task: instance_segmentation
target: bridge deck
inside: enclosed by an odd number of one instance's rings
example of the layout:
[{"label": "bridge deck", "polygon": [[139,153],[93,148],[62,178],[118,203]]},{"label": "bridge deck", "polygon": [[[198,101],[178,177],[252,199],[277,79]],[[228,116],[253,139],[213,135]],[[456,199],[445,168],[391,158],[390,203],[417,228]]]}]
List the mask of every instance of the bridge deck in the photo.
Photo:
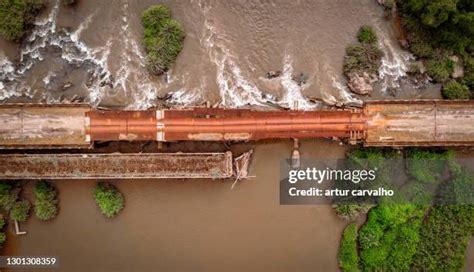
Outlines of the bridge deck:
[{"label": "bridge deck", "polygon": [[233,173],[231,152],[224,153],[169,153],[115,154],[6,154],[0,155],[0,179],[116,179],[151,178],[155,179],[188,178],[230,178]]},{"label": "bridge deck", "polygon": [[86,136],[86,112],[91,108],[83,105],[73,105],[69,106],[65,105],[52,106],[40,105],[25,105],[3,105],[0,108],[0,148],[20,148],[24,147],[33,148],[56,147],[65,148],[82,147],[82,148],[90,146],[90,141]]},{"label": "bridge deck", "polygon": [[366,138],[364,144],[367,146],[437,146],[448,145],[453,146],[474,145],[474,101],[418,101],[414,102],[406,101],[377,101],[377,102],[367,102],[364,110],[368,117],[368,128]]}]

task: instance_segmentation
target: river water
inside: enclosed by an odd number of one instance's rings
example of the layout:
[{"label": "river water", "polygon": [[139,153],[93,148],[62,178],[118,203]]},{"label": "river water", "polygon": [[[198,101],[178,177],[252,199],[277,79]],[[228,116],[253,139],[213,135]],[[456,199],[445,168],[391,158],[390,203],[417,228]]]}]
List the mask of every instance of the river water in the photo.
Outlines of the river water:
[{"label": "river water", "polygon": [[[346,46],[354,42],[358,28],[364,24],[373,25],[379,33],[381,46],[386,55],[380,70],[381,83],[373,96],[378,98],[386,96],[385,88],[400,86],[400,80],[405,74],[411,55],[398,47],[391,22],[384,19],[382,9],[370,0],[348,2],[343,0],[331,1],[214,1],[210,0],[176,1],[162,1],[173,10],[173,16],[183,23],[186,33],[184,48],[172,69],[165,76],[157,77],[148,75],[144,68],[144,53],[141,44],[142,29],[140,18],[142,11],[157,1],[133,1],[124,0],[104,1],[83,1],[72,7],[64,7],[53,1],[38,19],[32,33],[19,48],[1,40],[0,63],[0,99],[7,102],[39,101],[44,102],[84,101],[95,105],[134,109],[142,109],[160,105],[160,98],[167,97],[166,103],[172,105],[196,105],[207,101],[227,107],[267,107],[267,100],[285,107],[293,107],[296,100],[300,109],[320,108],[321,103],[310,103],[306,96],[316,98],[328,104],[360,105],[362,98],[348,92],[341,71]],[[425,97],[433,92],[413,88],[403,83],[400,96]],[[268,79],[264,76],[270,71],[283,71],[281,78]],[[307,83],[300,86],[292,79],[303,73]]]},{"label": "river water", "polygon": [[[382,9],[373,0],[310,0],[215,1],[211,0],[161,1],[172,9],[173,17],[182,22],[186,31],[184,47],[172,69],[162,77],[149,76],[144,69],[144,53],[141,44],[142,29],[140,19],[142,11],[158,1],[144,0],[113,0],[105,1],[79,0],[76,6],[66,7],[53,3],[39,17],[31,34],[20,47],[0,40],[0,99],[4,102],[86,102],[96,106],[137,109],[163,105],[163,98],[168,106],[198,105],[207,101],[226,107],[250,107],[269,110],[268,101],[284,107],[293,107],[296,100],[300,109],[313,109],[333,104],[360,105],[362,98],[348,92],[341,70],[346,46],[356,41],[356,32],[362,24],[371,24],[378,30],[381,46],[386,55],[380,73],[381,80],[371,98],[391,98],[385,89],[400,86],[399,98],[435,97],[440,94],[431,90],[435,87],[416,89],[404,80],[410,55],[398,47],[391,22],[384,19]],[[256,177],[231,189],[231,184],[218,181],[114,181],[126,198],[126,207],[116,219],[108,220],[99,214],[92,197],[93,181],[56,181],[61,200],[59,217],[51,222],[40,222],[33,217],[22,227],[30,232],[25,236],[17,237],[9,233],[4,255],[56,255],[60,257],[60,271],[277,271],[337,271],[337,250],[341,233],[346,222],[337,219],[330,206],[279,206],[278,168],[280,160],[288,157],[291,151],[291,142],[258,144],[250,173]],[[302,144],[302,155],[306,158],[342,158],[346,149],[334,142],[310,141]],[[270,71],[282,71],[282,77],[267,80],[265,75]],[[307,82],[301,86],[292,78],[303,73]],[[307,97],[312,97],[321,102],[310,102]],[[31,188],[31,183],[26,186],[27,195]]]},{"label": "river water", "polygon": [[[153,180],[113,181],[125,195],[126,207],[115,219],[107,219],[100,214],[94,201],[92,191],[96,181],[55,181],[60,193],[60,212],[57,218],[50,222],[41,222],[33,217],[21,227],[29,233],[23,236],[15,236],[10,225],[7,243],[2,255],[47,255],[58,256],[60,264],[58,271],[331,271],[337,270],[337,254],[339,239],[346,222],[337,218],[331,206],[283,206],[279,204],[279,171],[275,170],[291,151],[291,145],[285,142],[260,144],[256,148],[250,171],[256,177],[239,183],[231,190],[232,182],[206,180],[172,181]],[[347,148],[331,141],[308,141],[301,144],[305,157],[336,159],[342,156]],[[30,197],[33,181],[24,186],[25,195]]]}]

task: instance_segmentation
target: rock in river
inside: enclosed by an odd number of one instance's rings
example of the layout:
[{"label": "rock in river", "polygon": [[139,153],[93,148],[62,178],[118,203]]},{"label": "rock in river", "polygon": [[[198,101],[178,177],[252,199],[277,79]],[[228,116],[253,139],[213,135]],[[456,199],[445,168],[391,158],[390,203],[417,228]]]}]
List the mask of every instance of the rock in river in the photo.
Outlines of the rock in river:
[{"label": "rock in river", "polygon": [[353,71],[355,72],[350,72],[348,75],[348,86],[351,91],[357,94],[364,95],[366,95],[373,91],[373,88],[372,83],[376,82],[378,79],[376,75],[374,74],[370,74],[366,72],[361,72]]}]

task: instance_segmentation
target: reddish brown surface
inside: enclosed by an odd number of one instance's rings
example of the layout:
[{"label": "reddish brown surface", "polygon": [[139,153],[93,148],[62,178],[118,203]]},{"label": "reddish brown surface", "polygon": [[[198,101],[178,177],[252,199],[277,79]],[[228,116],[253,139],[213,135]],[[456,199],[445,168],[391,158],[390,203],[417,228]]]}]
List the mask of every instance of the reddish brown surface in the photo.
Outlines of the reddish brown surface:
[{"label": "reddish brown surface", "polygon": [[156,115],[155,111],[110,111],[90,110],[87,114],[90,118],[90,126],[89,130],[92,141],[116,141],[120,140],[141,141],[156,140]]},{"label": "reddish brown surface", "polygon": [[363,142],[368,146],[410,146],[427,145],[438,146],[461,145],[469,146],[474,144],[474,101],[461,101],[431,100],[429,101],[368,101],[361,112],[346,110],[306,111],[254,111],[246,109],[230,109],[198,108],[181,110],[109,111],[90,109],[79,106],[67,106],[5,105],[0,108],[0,119],[5,127],[0,129],[0,148],[37,147],[66,147],[72,143],[80,143],[87,147],[89,143],[97,141],[236,141],[289,138],[308,138],[339,137],[348,139],[350,143]]},{"label": "reddish brown surface", "polygon": [[92,110],[89,114],[91,121],[90,130],[91,140],[96,141],[125,140],[152,140],[157,138],[156,133],[163,132],[165,141],[193,140],[210,141],[233,140],[255,140],[273,138],[289,138],[294,137],[298,138],[313,137],[348,137],[351,131],[364,131],[366,120],[362,114],[342,111],[300,112],[296,111],[282,112],[267,112],[243,110],[206,109],[199,108],[192,110],[169,110],[165,111],[163,119],[156,120],[156,111],[127,112],[109,111],[98,111]]}]

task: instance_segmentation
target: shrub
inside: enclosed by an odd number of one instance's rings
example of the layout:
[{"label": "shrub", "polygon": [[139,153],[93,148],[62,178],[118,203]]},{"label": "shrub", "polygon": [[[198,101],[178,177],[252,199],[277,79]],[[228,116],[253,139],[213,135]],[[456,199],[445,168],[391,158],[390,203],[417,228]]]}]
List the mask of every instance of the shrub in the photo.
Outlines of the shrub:
[{"label": "shrub", "polygon": [[343,66],[343,70],[346,75],[353,71],[366,71],[370,73],[377,73],[380,66],[383,53],[380,49],[374,46],[368,45],[359,44],[357,45],[349,46],[346,50],[346,55]]},{"label": "shrub", "polygon": [[373,44],[377,42],[377,37],[372,27],[367,25],[363,25],[359,30],[357,37],[359,42],[362,43],[366,43]]},{"label": "shrub", "polygon": [[444,85],[443,88],[442,93],[444,98],[449,99],[469,99],[470,97],[470,92],[468,86],[465,85],[455,80],[451,80],[451,81]]},{"label": "shrub", "polygon": [[420,57],[429,57],[433,55],[434,54],[434,50],[430,44],[421,40],[415,40],[410,43],[410,50],[416,55]]},{"label": "shrub", "polygon": [[101,211],[106,217],[111,218],[115,216],[123,209],[124,205],[124,198],[122,194],[118,191],[116,187],[109,183],[99,183],[95,188],[94,193],[96,201]]},{"label": "shrub", "polygon": [[352,72],[367,72],[371,74],[376,74],[381,64],[381,60],[383,53],[376,45],[377,38],[375,33],[373,29],[369,26],[362,26],[358,33],[358,37],[359,43],[346,48],[346,55],[344,59],[343,70],[345,75],[348,76]]},{"label": "shrub", "polygon": [[12,184],[4,182],[0,182],[0,206],[6,211],[10,211],[13,206],[18,198],[19,190],[16,190]]},{"label": "shrub", "polygon": [[452,60],[448,59],[432,59],[434,60],[429,60],[427,63],[427,71],[428,75],[432,77],[435,81],[440,82],[444,82],[448,80],[454,69],[454,64]]},{"label": "shrub", "polygon": [[169,8],[163,5],[156,5],[151,7],[144,11],[142,15],[142,21],[145,31],[154,32],[152,33],[148,33],[151,34],[158,34],[160,28],[163,21],[163,20],[167,19],[171,19],[171,12]]},{"label": "shrub", "polygon": [[42,220],[48,220],[52,219],[56,216],[58,212],[58,208],[57,191],[49,184],[43,181],[41,181],[35,184],[34,191],[36,197],[35,204],[35,212],[37,217]]},{"label": "shrub", "polygon": [[147,54],[146,61],[148,70],[153,74],[159,75],[167,71],[175,60],[182,49],[185,36],[184,30],[181,24],[177,21],[171,18],[171,11],[165,6],[161,5],[157,5],[151,7],[144,12],[142,16],[142,23],[144,27],[144,36],[143,41]]},{"label": "shrub", "polygon": [[23,200],[16,202],[13,206],[10,212],[10,219],[20,221],[18,222],[23,222],[27,220],[29,216],[29,213],[31,206],[30,202],[27,200]]},{"label": "shrub", "polygon": [[357,225],[354,223],[350,223],[344,230],[342,239],[341,239],[338,258],[339,258],[339,265],[342,271],[347,272],[355,272],[359,271],[358,264],[357,241]]},{"label": "shrub", "polygon": [[44,0],[2,0],[0,3],[0,35],[6,39],[12,41],[18,41],[22,39],[25,34],[27,30],[32,24],[36,16],[39,11],[44,5]]}]

